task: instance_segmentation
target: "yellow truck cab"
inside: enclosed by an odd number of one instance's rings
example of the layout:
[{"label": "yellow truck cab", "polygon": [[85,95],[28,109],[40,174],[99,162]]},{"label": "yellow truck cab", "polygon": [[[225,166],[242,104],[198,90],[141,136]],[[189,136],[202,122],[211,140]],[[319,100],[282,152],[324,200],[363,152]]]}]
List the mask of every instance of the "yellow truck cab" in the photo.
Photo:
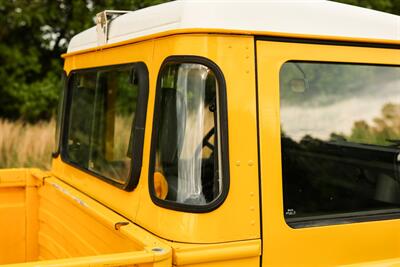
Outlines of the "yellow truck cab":
[{"label": "yellow truck cab", "polygon": [[60,103],[57,131],[57,145],[51,171],[35,169],[10,169],[0,171],[0,263],[32,266],[399,266],[400,260],[400,17],[375,11],[322,0],[308,1],[205,1],[184,0],[167,3],[133,12],[105,11],[97,16],[97,25],[75,36],[64,55],[66,80]]}]

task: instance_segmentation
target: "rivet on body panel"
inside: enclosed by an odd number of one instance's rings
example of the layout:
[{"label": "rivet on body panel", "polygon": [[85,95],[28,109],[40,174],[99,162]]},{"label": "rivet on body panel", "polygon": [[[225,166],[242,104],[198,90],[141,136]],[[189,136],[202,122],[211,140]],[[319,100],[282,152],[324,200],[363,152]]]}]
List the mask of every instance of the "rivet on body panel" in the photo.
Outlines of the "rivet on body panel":
[{"label": "rivet on body panel", "polygon": [[240,164],[240,161],[236,161],[235,164],[236,166],[240,166],[241,162]]},{"label": "rivet on body panel", "polygon": [[253,166],[254,164],[255,163],[251,160],[248,161],[248,166]]}]

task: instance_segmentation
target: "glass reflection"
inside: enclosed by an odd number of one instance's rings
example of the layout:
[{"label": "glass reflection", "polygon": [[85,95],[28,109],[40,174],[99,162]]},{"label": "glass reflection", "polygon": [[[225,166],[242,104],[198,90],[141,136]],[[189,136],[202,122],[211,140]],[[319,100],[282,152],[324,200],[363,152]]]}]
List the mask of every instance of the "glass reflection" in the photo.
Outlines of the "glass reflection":
[{"label": "glass reflection", "polygon": [[288,62],[283,65],[280,75],[282,151],[285,217],[288,222],[315,219],[323,219],[335,214],[339,217],[349,213],[370,212],[398,208],[400,204],[400,192],[398,167],[397,163],[400,149],[400,67],[329,63]]}]

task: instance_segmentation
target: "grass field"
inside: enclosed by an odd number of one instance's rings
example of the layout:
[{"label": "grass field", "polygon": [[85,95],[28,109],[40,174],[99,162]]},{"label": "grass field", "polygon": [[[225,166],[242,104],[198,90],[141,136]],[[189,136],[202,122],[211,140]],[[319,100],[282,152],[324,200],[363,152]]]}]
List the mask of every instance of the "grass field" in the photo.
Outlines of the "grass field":
[{"label": "grass field", "polygon": [[20,121],[12,122],[5,120],[0,120],[0,168],[29,167],[35,167],[49,169],[51,165],[51,153],[53,152],[55,131],[55,122],[53,119],[49,122],[40,122],[34,125],[26,124]]}]

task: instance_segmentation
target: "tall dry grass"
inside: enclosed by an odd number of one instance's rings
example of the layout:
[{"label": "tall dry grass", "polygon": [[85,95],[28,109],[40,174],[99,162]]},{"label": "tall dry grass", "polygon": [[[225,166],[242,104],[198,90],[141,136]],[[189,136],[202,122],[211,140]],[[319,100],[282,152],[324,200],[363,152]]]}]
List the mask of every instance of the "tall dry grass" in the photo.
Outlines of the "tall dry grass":
[{"label": "tall dry grass", "polygon": [[133,114],[130,116],[124,116],[118,115],[115,117],[114,128],[114,147],[113,151],[115,160],[121,160],[126,158],[128,154],[129,143],[130,139],[131,131],[131,127],[133,119]]},{"label": "tall dry grass", "polygon": [[55,121],[51,120],[50,122],[41,122],[32,125],[23,123],[22,121],[12,122],[0,119],[0,168],[29,167],[35,167],[49,169],[51,165],[51,154],[53,151],[55,139]]}]

